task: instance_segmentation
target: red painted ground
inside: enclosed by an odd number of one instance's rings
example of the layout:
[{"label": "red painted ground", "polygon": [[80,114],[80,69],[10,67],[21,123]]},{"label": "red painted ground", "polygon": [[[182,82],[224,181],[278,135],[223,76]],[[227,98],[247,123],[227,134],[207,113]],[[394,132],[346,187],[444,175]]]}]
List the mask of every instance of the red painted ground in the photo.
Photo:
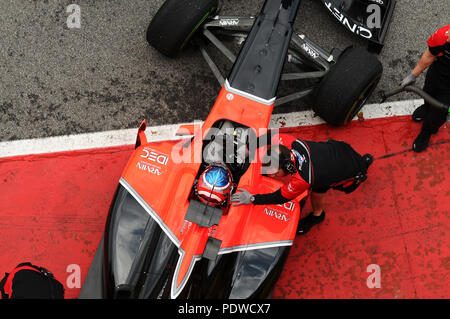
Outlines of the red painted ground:
[{"label": "red painted ground", "polygon": [[[319,140],[330,138],[347,141],[361,154],[370,152],[377,158],[369,171],[369,178],[357,191],[348,195],[338,192],[330,192],[326,220],[306,235],[297,237],[274,293],[273,298],[450,298],[450,179],[450,131],[448,122],[431,141],[432,145],[426,152],[418,154],[410,151],[412,142],[420,129],[420,124],[414,123],[407,116],[394,118],[356,122],[345,128],[331,128],[325,125],[288,130],[302,139]],[[132,151],[131,146],[84,152],[76,152],[0,159],[0,232],[2,236],[0,243],[0,276],[21,262],[28,261],[49,268],[60,281],[66,285],[66,298],[76,298],[81,290],[73,287],[71,264],[79,265],[83,282],[101,236],[109,205],[122,170]],[[371,273],[366,270],[373,263],[380,267],[381,288],[368,288],[366,281]],[[304,213],[311,209],[308,203]]]}]

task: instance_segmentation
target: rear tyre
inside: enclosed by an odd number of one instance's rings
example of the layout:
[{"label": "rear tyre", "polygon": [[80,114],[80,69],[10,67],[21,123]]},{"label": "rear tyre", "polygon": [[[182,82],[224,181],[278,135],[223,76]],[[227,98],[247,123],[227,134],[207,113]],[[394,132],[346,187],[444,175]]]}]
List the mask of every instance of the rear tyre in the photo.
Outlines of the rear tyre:
[{"label": "rear tyre", "polygon": [[146,38],[149,44],[161,53],[169,57],[176,57],[179,53],[192,37],[206,19],[215,12],[218,6],[218,0],[166,0],[153,18],[147,30]]},{"label": "rear tyre", "polygon": [[382,65],[376,56],[361,48],[347,48],[341,55],[336,63],[322,80],[315,92],[313,110],[328,123],[335,126],[339,126],[344,125],[351,121],[358,113],[367,100],[373,92],[382,76],[383,69]]}]

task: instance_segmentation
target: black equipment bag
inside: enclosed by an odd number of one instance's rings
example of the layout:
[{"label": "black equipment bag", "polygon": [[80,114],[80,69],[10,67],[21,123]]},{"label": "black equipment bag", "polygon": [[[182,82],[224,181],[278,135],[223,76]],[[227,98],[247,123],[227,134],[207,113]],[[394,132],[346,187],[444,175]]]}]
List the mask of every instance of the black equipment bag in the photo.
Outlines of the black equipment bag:
[{"label": "black equipment bag", "polygon": [[19,264],[11,273],[5,273],[4,277],[0,282],[0,287],[2,299],[64,299],[64,286],[54,278],[53,274],[45,268],[34,265],[28,262]]}]

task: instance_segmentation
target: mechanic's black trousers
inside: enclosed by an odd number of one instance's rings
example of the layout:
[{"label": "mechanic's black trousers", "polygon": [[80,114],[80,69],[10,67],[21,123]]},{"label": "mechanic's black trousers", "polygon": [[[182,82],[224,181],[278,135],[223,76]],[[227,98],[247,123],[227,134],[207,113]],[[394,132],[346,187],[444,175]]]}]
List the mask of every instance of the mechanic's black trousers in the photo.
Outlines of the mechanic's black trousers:
[{"label": "mechanic's black trousers", "polygon": [[[442,76],[437,69],[434,63],[427,72],[425,82],[423,90],[441,102],[450,105],[450,79],[446,79],[446,81],[443,81]],[[446,110],[439,109],[425,102],[427,113],[422,127],[422,131],[430,134],[434,134],[438,132],[439,128],[446,122],[448,111]]]}]

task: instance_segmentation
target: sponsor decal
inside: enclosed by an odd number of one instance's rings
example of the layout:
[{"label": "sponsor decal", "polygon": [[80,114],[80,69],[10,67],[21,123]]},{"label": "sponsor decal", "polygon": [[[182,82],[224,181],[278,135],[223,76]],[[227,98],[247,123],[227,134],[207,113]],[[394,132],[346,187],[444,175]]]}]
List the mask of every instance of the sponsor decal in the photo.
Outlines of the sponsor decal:
[{"label": "sponsor decal", "polygon": [[293,202],[288,202],[283,204],[279,204],[276,206],[282,207],[290,211],[293,211],[295,207],[295,203]]},{"label": "sponsor decal", "polygon": [[149,173],[159,176],[163,174],[165,172],[160,168],[162,167],[159,167],[150,163],[143,161],[141,161],[136,163],[136,166],[139,170],[148,172]]},{"label": "sponsor decal", "polygon": [[301,45],[301,48],[309,55],[314,59],[315,59],[319,57],[319,53],[318,53],[312,48],[309,45],[305,43]]},{"label": "sponsor decal", "polygon": [[169,157],[167,155],[147,147],[146,147],[142,149],[143,154],[140,155],[140,157],[144,158],[156,163],[163,165],[167,165]]},{"label": "sponsor decal", "polygon": [[352,32],[365,38],[370,39],[374,36],[373,35],[372,32],[368,29],[355,23],[352,23],[345,15],[340,12],[337,8],[333,7],[331,3],[325,3],[326,6],[329,10],[340,22],[342,24],[346,27]]},{"label": "sponsor decal", "polygon": [[228,17],[227,19],[223,19],[219,20],[219,25],[222,26],[237,26],[239,23],[239,19],[235,18],[229,19]]},{"label": "sponsor decal", "polygon": [[287,222],[291,218],[286,216],[286,213],[279,211],[275,209],[269,208],[265,207],[267,208],[264,208],[264,213],[269,216],[273,217],[281,221]]}]

